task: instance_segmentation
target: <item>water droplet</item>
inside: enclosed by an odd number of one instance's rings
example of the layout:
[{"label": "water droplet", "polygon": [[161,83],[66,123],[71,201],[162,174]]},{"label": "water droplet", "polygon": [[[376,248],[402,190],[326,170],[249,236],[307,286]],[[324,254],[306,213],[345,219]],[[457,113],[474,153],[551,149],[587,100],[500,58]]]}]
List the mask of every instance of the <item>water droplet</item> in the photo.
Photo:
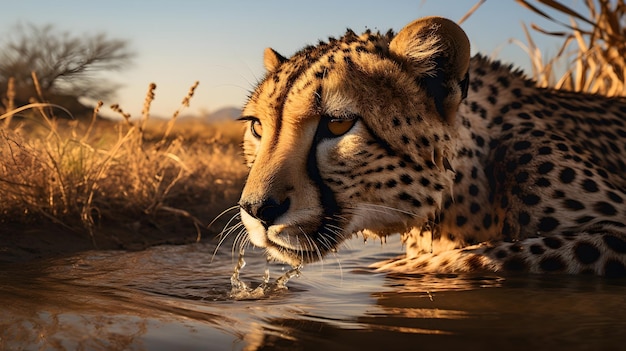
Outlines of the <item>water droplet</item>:
[{"label": "water droplet", "polygon": [[302,267],[300,266],[293,267],[278,278],[277,278],[275,282],[270,282],[270,271],[269,266],[270,258],[268,257],[267,259],[261,284],[254,289],[240,279],[240,272],[245,267],[246,263],[244,259],[244,250],[241,248],[239,255],[237,264],[231,277],[231,289],[230,298],[237,300],[242,300],[259,299],[270,296],[273,293],[288,289],[286,285],[289,280],[294,277],[299,277],[301,273],[300,271]]},{"label": "water droplet", "polygon": [[246,263],[244,259],[244,251],[242,248],[239,253],[238,261],[233,273],[231,277],[231,297],[239,294],[243,291],[250,290],[246,283],[240,280],[240,271],[245,267]]}]

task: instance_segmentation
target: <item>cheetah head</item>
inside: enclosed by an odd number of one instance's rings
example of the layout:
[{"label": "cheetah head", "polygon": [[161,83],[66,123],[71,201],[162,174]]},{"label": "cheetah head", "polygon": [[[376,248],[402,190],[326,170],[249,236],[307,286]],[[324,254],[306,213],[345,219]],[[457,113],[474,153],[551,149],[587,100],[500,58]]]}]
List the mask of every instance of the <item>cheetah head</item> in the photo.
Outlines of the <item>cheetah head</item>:
[{"label": "cheetah head", "polygon": [[465,34],[454,22],[439,17],[428,17],[411,22],[396,35],[367,32],[359,36],[349,30],[343,37],[306,48],[287,59],[268,47],[263,60],[268,73],[249,98],[241,116],[248,124],[244,138],[244,154],[250,170],[239,204],[241,217],[251,243],[266,250],[270,257],[295,266],[320,259],[353,233],[366,230],[381,235],[405,231],[409,228],[424,226],[441,205],[443,193],[451,186],[453,175],[449,161],[454,158],[455,122],[457,108],[467,92],[469,59],[469,42]]}]

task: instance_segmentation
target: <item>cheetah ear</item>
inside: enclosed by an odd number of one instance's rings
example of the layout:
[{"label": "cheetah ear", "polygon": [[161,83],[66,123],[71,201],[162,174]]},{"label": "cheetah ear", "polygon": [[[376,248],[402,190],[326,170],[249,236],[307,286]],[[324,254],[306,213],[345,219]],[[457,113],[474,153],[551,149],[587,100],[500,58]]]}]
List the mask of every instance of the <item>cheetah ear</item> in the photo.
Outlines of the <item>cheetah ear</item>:
[{"label": "cheetah ear", "polygon": [[264,65],[266,69],[268,72],[272,72],[281,64],[286,61],[287,61],[287,59],[271,48],[269,48],[269,47],[265,49],[264,54]]},{"label": "cheetah ear", "polygon": [[404,63],[408,65],[415,75],[419,83],[423,85],[434,100],[436,111],[449,123],[453,123],[460,101],[467,96],[469,77],[470,43],[464,31],[453,21],[439,17],[426,17],[417,20],[407,25],[394,37],[389,46],[390,52]]}]

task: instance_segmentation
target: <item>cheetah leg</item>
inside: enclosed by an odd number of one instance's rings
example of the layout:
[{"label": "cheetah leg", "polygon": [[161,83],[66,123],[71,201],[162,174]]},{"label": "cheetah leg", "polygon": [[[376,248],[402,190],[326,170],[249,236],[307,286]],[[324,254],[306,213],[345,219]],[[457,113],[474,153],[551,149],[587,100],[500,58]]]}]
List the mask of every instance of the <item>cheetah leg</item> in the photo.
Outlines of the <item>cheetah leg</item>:
[{"label": "cheetah leg", "polygon": [[381,271],[399,273],[448,273],[477,272],[486,271],[497,272],[502,270],[502,264],[496,260],[492,260],[486,253],[494,248],[486,244],[481,244],[459,249],[450,250],[437,253],[423,253],[418,256],[402,256],[388,260],[374,263],[370,267]]},{"label": "cheetah leg", "polygon": [[402,273],[436,272],[441,273],[472,272],[488,271],[495,272],[510,271],[537,273],[552,272],[573,274],[586,273],[610,276],[626,276],[626,228],[606,226],[600,229],[589,230],[575,234],[561,234],[544,237],[530,238],[514,242],[500,242],[478,245],[430,254],[423,254],[416,257],[401,257],[371,265],[378,270]]}]

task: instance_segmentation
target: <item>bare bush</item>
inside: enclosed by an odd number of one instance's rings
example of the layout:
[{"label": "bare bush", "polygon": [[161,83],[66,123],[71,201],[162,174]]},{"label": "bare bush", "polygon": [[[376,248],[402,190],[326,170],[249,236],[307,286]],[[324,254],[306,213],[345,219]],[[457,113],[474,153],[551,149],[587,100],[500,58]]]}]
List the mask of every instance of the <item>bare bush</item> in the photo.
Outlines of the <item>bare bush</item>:
[{"label": "bare bush", "polygon": [[[118,87],[97,73],[125,69],[131,62],[133,54],[128,48],[128,43],[123,40],[109,38],[104,34],[78,36],[56,30],[53,26],[18,25],[0,44],[0,95],[5,96],[11,79],[13,86],[15,107],[27,104],[30,98],[38,96],[34,89],[33,71],[36,76],[43,96],[50,101],[60,103],[71,109],[65,101],[56,101],[54,99],[88,97],[96,100],[110,98]],[[10,109],[5,103],[5,112]]]}]

